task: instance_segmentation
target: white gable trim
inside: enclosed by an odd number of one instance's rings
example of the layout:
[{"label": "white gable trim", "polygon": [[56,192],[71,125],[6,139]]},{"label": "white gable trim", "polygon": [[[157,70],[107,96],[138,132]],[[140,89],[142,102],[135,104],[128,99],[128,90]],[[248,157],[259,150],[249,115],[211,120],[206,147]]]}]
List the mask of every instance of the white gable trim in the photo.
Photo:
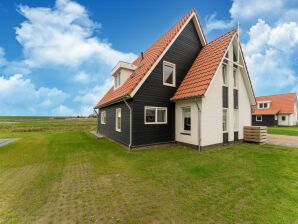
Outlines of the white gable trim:
[{"label": "white gable trim", "polygon": [[[255,97],[251,82],[249,76],[249,75],[246,64],[244,59],[242,50],[240,44],[240,54],[244,63],[243,63],[242,67],[243,65],[245,72],[246,75],[242,78],[244,78],[246,88],[249,90],[248,94],[250,99],[251,105],[255,105],[256,103]],[[237,33],[235,33],[231,39],[231,40],[222,58],[220,63],[216,70],[208,87],[204,95],[208,94],[209,87],[211,86],[214,81],[215,73],[216,75],[219,69],[220,69],[225,58],[225,56],[230,48],[233,42],[234,38],[237,38]]]},{"label": "white gable trim", "polygon": [[200,24],[199,24],[197,16],[195,12],[194,11],[176,35],[168,45],[166,48],[149,70],[146,74],[138,84],[136,88],[131,92],[130,96],[133,97],[137,92],[157,65],[167,52],[188,24],[193,19],[200,41],[204,40],[204,42],[201,42],[202,46],[205,46],[206,44],[206,40],[202,31]]}]

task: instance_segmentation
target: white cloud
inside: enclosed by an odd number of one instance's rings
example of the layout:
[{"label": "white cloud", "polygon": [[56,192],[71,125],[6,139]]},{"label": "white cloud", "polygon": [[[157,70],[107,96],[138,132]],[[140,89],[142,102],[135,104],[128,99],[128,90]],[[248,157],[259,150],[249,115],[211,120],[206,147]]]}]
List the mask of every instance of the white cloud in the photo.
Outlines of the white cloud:
[{"label": "white cloud", "polygon": [[132,53],[123,53],[112,48],[111,44],[94,36],[94,32],[101,26],[97,23],[93,22],[89,17],[88,11],[81,5],[73,1],[67,0],[57,0],[54,8],[43,8],[41,7],[31,8],[27,6],[19,6],[19,12],[27,19],[20,26],[16,28],[17,40],[23,47],[26,64],[31,67],[42,67],[54,65],[60,65],[72,67],[78,66],[92,58],[100,63],[103,63],[112,66],[120,60],[130,61],[137,56]]},{"label": "white cloud", "polygon": [[216,13],[215,13],[210,16],[207,16],[206,19],[206,26],[205,31],[207,34],[214,30],[223,30],[230,29],[237,24],[232,20],[228,21],[220,20],[216,19]]},{"label": "white cloud", "polygon": [[7,78],[0,75],[0,101],[1,115],[16,115],[33,114],[46,115],[50,114],[50,110],[58,106],[64,102],[68,96],[67,94],[62,91],[55,88],[48,88],[44,87],[36,88],[34,84],[30,80],[25,78],[21,74],[17,74]]},{"label": "white cloud", "polygon": [[272,27],[263,20],[259,20],[254,26],[250,28],[248,42],[244,45],[244,49],[249,70],[253,80],[254,86],[258,93],[267,94],[274,92],[277,93],[286,89],[294,90],[298,91],[298,75],[294,68],[295,54],[298,48],[298,25],[293,22],[280,24]]},{"label": "white cloud", "polygon": [[81,103],[81,108],[80,110],[82,115],[88,115],[92,113],[93,111],[93,109],[99,99],[101,99],[106,92],[110,89],[113,84],[113,80],[111,79],[107,79],[104,83],[103,85],[97,85],[94,87],[90,89],[84,89],[86,90],[80,92],[75,98],[74,100],[77,102]]},{"label": "white cloud", "polygon": [[80,71],[79,73],[75,75],[74,80],[76,82],[80,83],[85,84],[89,83],[92,79],[90,74],[88,74],[84,71]]},{"label": "white cloud", "polygon": [[231,18],[235,20],[245,21],[248,20],[259,18],[263,18],[272,17],[277,15],[280,14],[281,10],[283,10],[284,4],[284,0],[272,0],[268,1],[260,0],[249,0],[251,1],[243,0],[233,0],[232,6],[230,10]]},{"label": "white cloud", "polygon": [[75,115],[74,110],[62,104],[63,105],[60,105],[52,110],[52,113],[56,116],[73,116]]}]

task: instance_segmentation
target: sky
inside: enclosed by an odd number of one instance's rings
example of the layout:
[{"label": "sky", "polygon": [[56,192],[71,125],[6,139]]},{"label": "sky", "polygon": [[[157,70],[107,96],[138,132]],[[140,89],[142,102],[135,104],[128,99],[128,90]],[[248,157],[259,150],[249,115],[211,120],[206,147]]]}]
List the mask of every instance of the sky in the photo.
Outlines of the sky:
[{"label": "sky", "polygon": [[87,0],[0,0],[0,115],[22,115],[65,116],[88,115],[92,113],[95,104],[112,85],[111,70],[119,60],[130,62],[134,60],[141,52],[145,50],[192,8],[196,8],[208,41],[212,40],[222,34],[236,27],[240,21],[240,39],[256,96],[298,91],[298,0],[210,0],[206,1],[184,0],[153,0],[149,1]]}]

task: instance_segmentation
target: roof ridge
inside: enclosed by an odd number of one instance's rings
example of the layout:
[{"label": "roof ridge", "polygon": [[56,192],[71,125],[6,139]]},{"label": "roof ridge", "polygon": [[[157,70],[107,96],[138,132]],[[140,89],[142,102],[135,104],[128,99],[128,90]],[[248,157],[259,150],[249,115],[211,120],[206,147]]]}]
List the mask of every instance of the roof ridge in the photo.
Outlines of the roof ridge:
[{"label": "roof ridge", "polygon": [[206,44],[207,45],[212,43],[226,35],[230,34],[232,32],[237,31],[237,29],[233,29],[219,36],[213,40]]},{"label": "roof ridge", "polygon": [[297,95],[297,93],[295,92],[292,92],[288,93],[284,93],[276,94],[268,95],[256,96],[256,98],[259,97],[268,97],[272,96],[285,95],[293,94]]}]

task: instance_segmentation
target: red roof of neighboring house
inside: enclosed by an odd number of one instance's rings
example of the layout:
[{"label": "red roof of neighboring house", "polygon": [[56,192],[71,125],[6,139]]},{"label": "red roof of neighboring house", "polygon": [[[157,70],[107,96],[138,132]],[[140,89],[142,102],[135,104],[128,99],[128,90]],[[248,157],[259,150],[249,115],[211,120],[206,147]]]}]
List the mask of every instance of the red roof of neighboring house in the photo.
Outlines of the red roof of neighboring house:
[{"label": "red roof of neighboring house", "polygon": [[264,96],[256,97],[256,101],[258,102],[263,101],[271,101],[271,103],[270,108],[266,109],[259,109],[255,106],[253,115],[275,114],[290,114],[294,112],[294,106],[296,102],[297,104],[297,97],[296,93],[288,93],[286,94],[281,94],[268,96]]},{"label": "red roof of neighboring house", "polygon": [[103,105],[121,98],[125,96],[129,96],[141,81],[153,65],[164,51],[169,44],[175,37],[176,35],[184,25],[186,22],[195,11],[194,9],[193,9],[177,23],[167,32],[148,49],[144,53],[144,59],[140,56],[132,63],[137,66],[138,66],[137,70],[129,77],[123,85],[115,90],[114,90],[113,86],[106,94],[97,104],[95,108],[97,108]]},{"label": "red roof of neighboring house", "polygon": [[216,71],[219,66],[222,59],[233,37],[237,30],[232,30],[204,46],[195,60],[189,71],[187,73],[181,84],[175,94],[172,100],[176,100],[191,97],[204,95]]}]

